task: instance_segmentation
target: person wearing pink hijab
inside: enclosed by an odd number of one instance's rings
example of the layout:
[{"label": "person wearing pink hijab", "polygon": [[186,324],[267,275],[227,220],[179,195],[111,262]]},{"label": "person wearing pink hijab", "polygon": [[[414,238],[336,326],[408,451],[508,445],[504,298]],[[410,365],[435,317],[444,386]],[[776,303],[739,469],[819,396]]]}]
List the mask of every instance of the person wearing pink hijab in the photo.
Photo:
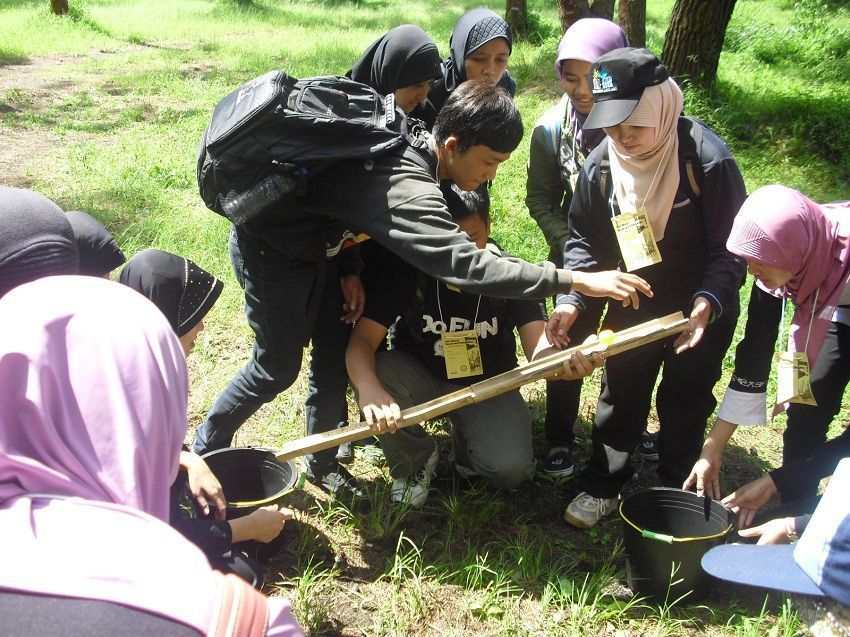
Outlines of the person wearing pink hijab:
[{"label": "person wearing pink hijab", "polygon": [[184,353],[167,320],[155,306],[134,291],[111,281],[81,276],[55,276],[21,285],[0,299],[4,328],[0,333],[0,524],[6,549],[0,574],[0,609],[4,632],[49,636],[73,633],[92,635],[126,634],[130,624],[134,635],[303,635],[284,599],[267,599],[238,578],[213,572],[202,553],[168,525],[169,486],[176,476],[178,456],[187,428],[187,375]]},{"label": "person wearing pink hijab", "polygon": [[[605,137],[603,130],[583,130],[583,125],[594,104],[589,81],[590,66],[600,56],[615,49],[628,46],[627,36],[617,24],[603,18],[585,18],[577,21],[565,32],[557,51],[555,69],[564,92],[559,102],[546,111],[536,124],[531,135],[526,186],[526,202],[529,212],[540,228],[550,248],[548,260],[562,268],[565,243],[569,236],[567,215],[575,186],[585,158]],[[545,434],[549,449],[540,467],[544,473],[556,478],[567,477],[573,473],[572,451],[574,440],[573,425],[578,415],[582,381],[548,381],[545,426]],[[581,322],[571,329],[571,341],[580,343],[598,327],[600,316],[583,313]]]},{"label": "person wearing pink hijab", "polygon": [[[820,479],[830,475],[841,457],[850,455],[850,432],[846,430],[836,438],[826,442],[828,427],[840,410],[842,397],[850,378],[850,240],[850,203],[819,205],[796,190],[779,185],[761,187],[749,196],[736,218],[727,244],[730,251],[744,259],[755,282],[750,300],[746,333],[737,350],[735,371],[701,455],[684,486],[720,498],[719,479],[722,451],[738,425],[758,425],[766,422],[766,387],[778,332],[782,334],[779,349],[805,354],[811,373],[811,393],[817,404],[804,404],[781,389],[775,413],[787,408],[788,420],[784,436],[783,465],[730,494],[722,502],[738,512],[742,527],[750,526],[760,508],[778,493],[782,502],[781,511],[794,516],[813,511]],[[783,299],[791,299],[796,305],[788,337],[780,327],[783,320]]]},{"label": "person wearing pink hijab", "polygon": [[[663,486],[680,487],[700,453],[707,421],[716,404],[712,391],[721,374],[723,358],[731,342],[739,311],[738,290],[744,278],[744,262],[725,248],[734,217],[746,197],[743,180],[734,158],[720,139],[701,122],[682,116],[683,94],[660,60],[647,49],[620,48],[599,57],[591,66],[591,84],[595,102],[583,130],[603,129],[608,137],[586,159],[576,185],[569,211],[569,233],[563,261],[571,268],[589,272],[614,268],[637,272],[651,282],[653,295],[634,308],[609,303],[602,326],[615,332],[658,317],[681,311],[690,319],[687,331],[678,338],[664,339],[607,360],[592,433],[593,447],[590,462],[578,479],[580,491],[565,510],[565,521],[579,528],[590,528],[616,507],[620,491],[634,473],[630,455],[640,443],[653,403],[660,423],[658,476]],[[546,330],[551,342],[563,346],[573,338],[571,331],[581,313],[599,315],[603,304],[573,292],[559,297]]]}]

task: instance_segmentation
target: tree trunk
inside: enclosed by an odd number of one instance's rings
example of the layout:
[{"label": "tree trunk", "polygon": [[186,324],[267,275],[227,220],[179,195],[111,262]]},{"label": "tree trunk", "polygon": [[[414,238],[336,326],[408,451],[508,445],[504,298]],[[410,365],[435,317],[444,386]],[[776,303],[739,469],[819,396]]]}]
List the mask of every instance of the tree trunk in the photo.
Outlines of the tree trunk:
[{"label": "tree trunk", "polygon": [[589,13],[586,17],[597,17],[612,20],[614,11],[614,0],[590,0],[589,5]]},{"label": "tree trunk", "polygon": [[702,86],[710,86],[715,80],[726,29],[734,8],[735,0],[676,0],[668,29],[665,38],[662,59],[673,77],[680,81],[685,79]]},{"label": "tree trunk", "polygon": [[561,25],[564,32],[578,20],[588,15],[590,10],[588,4],[588,0],[558,0],[558,8]]},{"label": "tree trunk", "polygon": [[505,19],[514,33],[524,33],[527,29],[527,7],[526,0],[506,0],[506,14]]},{"label": "tree trunk", "polygon": [[641,48],[646,46],[646,31],[645,27],[646,17],[646,0],[619,0],[618,17],[619,24],[626,34],[631,46]]},{"label": "tree trunk", "polygon": [[51,0],[51,9],[53,14],[58,15],[64,15],[68,13],[69,9],[68,0]]}]

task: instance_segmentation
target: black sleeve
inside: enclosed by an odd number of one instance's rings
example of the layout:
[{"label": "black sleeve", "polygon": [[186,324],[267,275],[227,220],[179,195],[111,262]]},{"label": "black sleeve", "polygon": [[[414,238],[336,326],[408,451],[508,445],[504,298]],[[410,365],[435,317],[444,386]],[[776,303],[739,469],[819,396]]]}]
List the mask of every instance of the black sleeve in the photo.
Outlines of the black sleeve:
[{"label": "black sleeve", "polygon": [[724,308],[737,306],[739,289],[745,275],[745,262],[727,250],[726,245],[734,219],[746,197],[745,185],[740,170],[725,145],[710,131],[706,129],[703,134],[704,177],[700,202],[704,221],[707,244],[707,265],[700,290],[694,296],[703,294],[709,298],[716,319],[723,313]]},{"label": "black sleeve", "polygon": [[508,310],[514,325],[518,328],[535,321],[547,321],[547,315],[543,301],[538,301],[508,300]]},{"label": "black sleeve", "polygon": [[744,336],[737,346],[735,354],[735,367],[728,388],[746,393],[765,393],[780,325],[782,318],[782,299],[766,292],[753,282],[748,307]]},{"label": "black sleeve", "polygon": [[180,517],[172,521],[172,526],[177,530],[187,539],[197,546],[209,557],[220,557],[232,549],[232,529],[227,521],[200,519],[189,519]]},{"label": "black sleeve", "polygon": [[[586,160],[579,176],[568,214],[570,235],[565,248],[564,261],[566,269],[593,272],[618,269],[620,258],[619,248],[610,218],[611,214],[600,190],[596,160],[600,155],[604,145],[600,145]],[[574,292],[557,297],[557,302],[575,305],[583,310],[590,310],[598,315],[606,300],[587,297],[579,293]]]},{"label": "black sleeve", "polygon": [[362,251],[364,266],[361,276],[366,296],[366,301],[363,316],[389,329],[395,322],[401,311],[415,293],[416,274],[412,267],[381,245],[368,241]]},{"label": "black sleeve", "polygon": [[822,444],[804,457],[786,463],[770,472],[771,476],[780,494],[797,480],[804,476],[822,478],[832,476],[841,458],[850,457],[850,429],[845,429],[842,434]]}]

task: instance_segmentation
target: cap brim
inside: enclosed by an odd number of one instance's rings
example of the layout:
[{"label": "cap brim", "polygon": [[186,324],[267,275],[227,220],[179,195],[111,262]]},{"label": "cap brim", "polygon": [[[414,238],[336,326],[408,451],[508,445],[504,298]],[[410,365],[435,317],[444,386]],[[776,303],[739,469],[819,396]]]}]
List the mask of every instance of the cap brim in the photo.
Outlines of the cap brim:
[{"label": "cap brim", "polygon": [[764,546],[739,544],[741,545],[724,545],[711,549],[702,558],[702,567],[706,572],[715,577],[737,583],[805,595],[824,596],[824,594],[797,564],[793,558],[794,545],[774,545]]},{"label": "cap brim", "polygon": [[627,99],[606,100],[595,103],[583,126],[584,130],[598,129],[616,126],[626,120],[631,114],[639,102],[640,96]]}]

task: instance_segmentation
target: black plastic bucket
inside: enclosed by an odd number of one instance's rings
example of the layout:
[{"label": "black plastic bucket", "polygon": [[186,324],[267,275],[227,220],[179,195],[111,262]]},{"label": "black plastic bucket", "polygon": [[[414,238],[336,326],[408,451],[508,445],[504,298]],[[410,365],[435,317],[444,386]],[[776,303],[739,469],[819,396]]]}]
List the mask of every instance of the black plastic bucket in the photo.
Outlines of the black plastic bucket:
[{"label": "black plastic bucket", "polygon": [[701,558],[709,549],[725,542],[736,523],[736,516],[718,501],[708,500],[692,492],[670,488],[650,488],[632,494],[621,501],[619,511],[623,521],[624,544],[628,559],[627,570],[629,584],[634,594],[659,603],[671,603],[684,597],[683,601],[690,603],[705,595],[710,588],[711,578],[701,568]]},{"label": "black plastic bucket", "polygon": [[248,514],[260,507],[279,503],[285,496],[293,490],[298,479],[298,473],[294,464],[290,461],[281,462],[277,460],[274,453],[268,449],[248,447],[232,447],[213,451],[202,456],[220,482],[227,500],[227,518],[237,518]]}]

